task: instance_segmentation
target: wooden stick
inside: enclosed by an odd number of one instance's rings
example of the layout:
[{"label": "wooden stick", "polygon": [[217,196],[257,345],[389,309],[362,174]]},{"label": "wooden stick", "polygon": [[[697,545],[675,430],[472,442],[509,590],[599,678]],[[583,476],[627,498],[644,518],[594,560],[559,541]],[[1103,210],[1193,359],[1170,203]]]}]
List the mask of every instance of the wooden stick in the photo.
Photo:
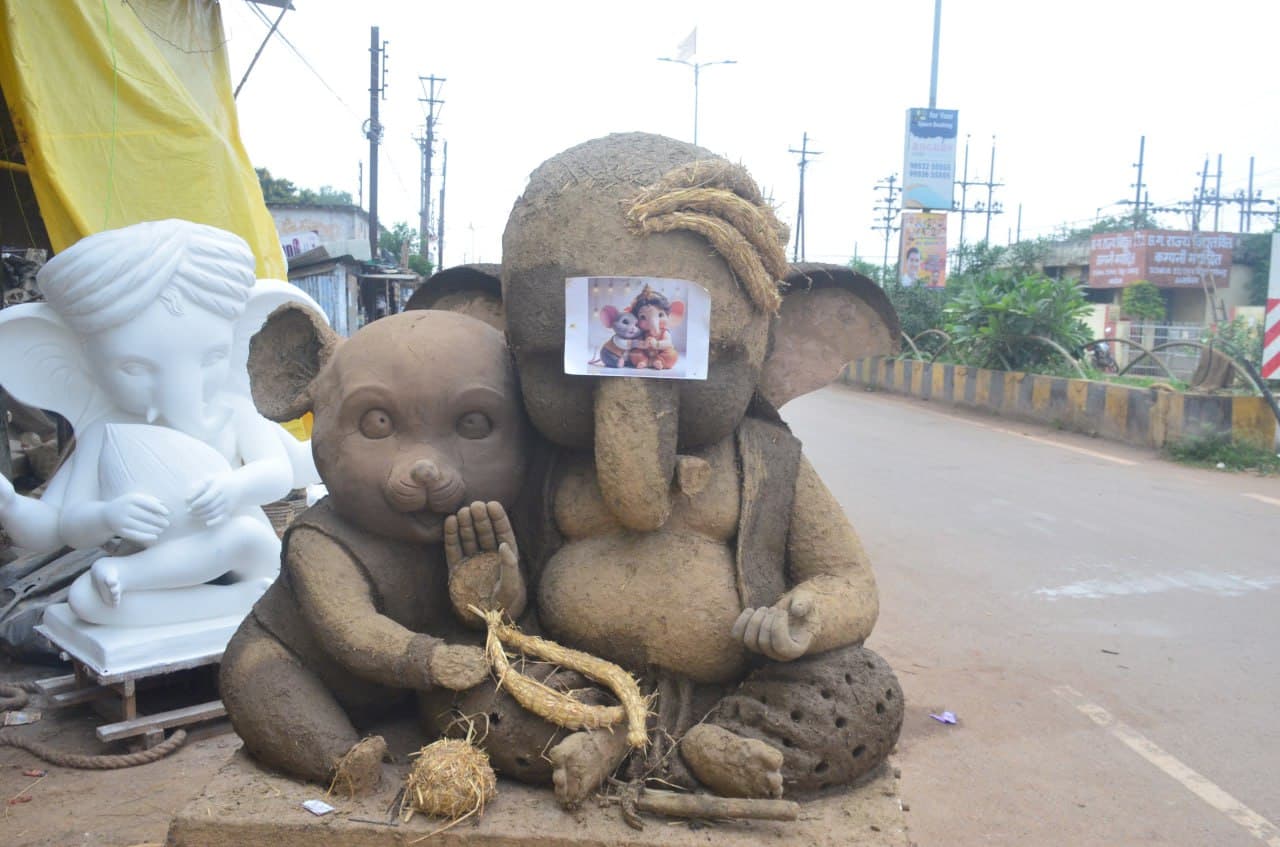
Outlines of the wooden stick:
[{"label": "wooden stick", "polygon": [[786,800],[727,798],[703,794],[687,794],[649,789],[644,789],[636,799],[636,808],[641,811],[672,817],[707,819],[719,819],[724,818],[793,821],[798,818],[800,808],[798,803]]}]

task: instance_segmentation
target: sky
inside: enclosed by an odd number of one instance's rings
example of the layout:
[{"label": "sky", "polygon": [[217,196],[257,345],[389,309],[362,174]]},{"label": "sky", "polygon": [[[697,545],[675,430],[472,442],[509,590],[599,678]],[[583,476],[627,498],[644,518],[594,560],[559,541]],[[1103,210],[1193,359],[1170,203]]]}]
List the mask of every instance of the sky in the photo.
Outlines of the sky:
[{"label": "sky", "polygon": [[[906,109],[929,105],[934,0],[797,0],[765,6],[692,0],[644,3],[381,0],[296,0],[279,27],[285,38],[269,40],[237,99],[242,136],[254,164],[307,189],[328,185],[358,195],[360,163],[365,162],[364,199],[368,203],[369,27],[378,26],[388,52],[379,184],[379,222],[418,225],[423,76],[443,77],[436,138],[448,142],[444,266],[501,259],[501,231],[532,170],[567,147],[614,132],[644,131],[693,140],[693,69],[664,61],[696,27],[696,62],[735,61],[703,68],[699,77],[698,143],[746,167],[794,228],[799,194],[799,149],[806,134],[811,157],[805,180],[804,259],[842,264],[854,256],[879,264],[885,251],[879,182],[902,173]],[[1055,4],[1026,0],[943,0],[936,107],[959,110],[958,174],[969,142],[969,180],[1000,183],[992,197],[1005,210],[990,221],[991,243],[1043,236],[1132,210],[1116,201],[1133,199],[1140,139],[1145,136],[1143,182],[1154,206],[1192,199],[1208,156],[1211,194],[1222,155],[1221,196],[1245,190],[1252,155],[1255,193],[1280,202],[1280,76],[1273,61],[1280,32],[1280,4],[1272,0],[1222,0],[1198,5],[1147,0],[1082,0]],[[232,82],[238,84],[269,27],[245,0],[221,0]],[[987,218],[970,215],[964,240],[982,239]],[[1219,229],[1238,230],[1238,206],[1221,208]],[[1158,219],[1169,228],[1188,228],[1187,216],[1167,213]],[[437,141],[433,195],[440,187],[441,145]],[[949,241],[958,242],[960,215],[950,214]],[[1254,218],[1253,231],[1268,231],[1270,219]],[[895,232],[888,247],[891,265],[898,249]]]}]

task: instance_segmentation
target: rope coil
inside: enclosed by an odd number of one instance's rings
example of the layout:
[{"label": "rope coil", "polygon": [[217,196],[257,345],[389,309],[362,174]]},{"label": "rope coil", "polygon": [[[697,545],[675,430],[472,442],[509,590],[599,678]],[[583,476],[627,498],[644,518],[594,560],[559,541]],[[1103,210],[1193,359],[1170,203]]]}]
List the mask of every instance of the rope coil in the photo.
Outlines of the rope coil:
[{"label": "rope coil", "polygon": [[726,262],[754,305],[765,313],[776,314],[781,306],[781,290],[788,268],[783,247],[788,238],[787,227],[780,222],[745,169],[722,160],[699,160],[675,168],[629,202],[626,214],[629,227],[639,235],[685,230],[704,236]]}]

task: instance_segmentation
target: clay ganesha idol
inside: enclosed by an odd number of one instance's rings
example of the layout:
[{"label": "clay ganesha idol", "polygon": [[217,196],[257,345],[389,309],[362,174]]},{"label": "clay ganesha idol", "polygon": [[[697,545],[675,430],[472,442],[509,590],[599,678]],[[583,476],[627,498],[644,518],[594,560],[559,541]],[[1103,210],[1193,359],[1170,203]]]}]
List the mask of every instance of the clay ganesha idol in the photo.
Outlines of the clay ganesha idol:
[{"label": "clay ganesha idol", "polygon": [[[525,483],[536,502],[531,536],[523,539],[537,620],[550,638],[623,665],[657,694],[648,753],[632,755],[625,774],[652,777],[741,797],[797,796],[851,783],[882,761],[897,740],[903,713],[901,689],[887,663],[862,646],[879,614],[875,579],[859,538],[776,411],[785,401],[829,383],[852,358],[892,352],[898,332],[896,316],[880,289],[845,268],[790,268],[783,257],[784,231],[747,172],[694,146],[657,136],[630,134],[597,139],[566,151],[535,170],[506,227],[501,281],[508,336],[529,421],[553,446],[551,460]],[[677,278],[705,288],[711,298],[709,370],[704,381],[565,374],[565,279],[591,276]],[[572,806],[591,794],[629,755],[623,732],[581,731],[548,745],[549,729],[487,685],[466,693],[451,712],[437,712],[439,730],[459,713],[492,716],[485,743],[499,768],[528,781],[552,780],[561,802]]]}]

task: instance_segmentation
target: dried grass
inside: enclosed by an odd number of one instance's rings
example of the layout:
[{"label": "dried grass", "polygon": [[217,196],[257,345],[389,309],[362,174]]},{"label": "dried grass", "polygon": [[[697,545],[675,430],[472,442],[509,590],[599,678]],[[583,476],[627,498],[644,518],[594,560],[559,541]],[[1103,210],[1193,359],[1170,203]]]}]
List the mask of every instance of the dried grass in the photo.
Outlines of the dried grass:
[{"label": "dried grass", "polygon": [[674,169],[630,201],[626,213],[629,226],[640,235],[685,230],[702,235],[725,260],[756,307],[769,314],[776,314],[781,304],[780,288],[788,270],[783,246],[787,239],[787,229],[778,219],[745,169],[722,160],[699,160]]},{"label": "dried grass", "polygon": [[417,813],[448,820],[445,825],[423,837],[429,838],[473,816],[483,815],[484,807],[497,793],[496,775],[485,752],[473,744],[471,731],[466,739],[442,739],[428,745],[413,755],[414,762],[408,775],[401,801],[400,813],[403,821],[407,822]]},{"label": "dried grass", "polygon": [[[574,650],[541,638],[524,634],[512,625],[504,624],[498,611],[483,612],[471,606],[472,611],[484,618],[488,627],[486,652],[498,681],[523,707],[558,726],[576,730],[606,728],[626,721],[628,726],[627,740],[632,747],[643,748],[648,740],[646,727],[648,708],[635,679],[619,666],[581,651]],[[582,703],[568,694],[553,689],[511,668],[503,644],[552,663],[578,672],[607,687],[619,700],[622,706],[599,706]]]}]

